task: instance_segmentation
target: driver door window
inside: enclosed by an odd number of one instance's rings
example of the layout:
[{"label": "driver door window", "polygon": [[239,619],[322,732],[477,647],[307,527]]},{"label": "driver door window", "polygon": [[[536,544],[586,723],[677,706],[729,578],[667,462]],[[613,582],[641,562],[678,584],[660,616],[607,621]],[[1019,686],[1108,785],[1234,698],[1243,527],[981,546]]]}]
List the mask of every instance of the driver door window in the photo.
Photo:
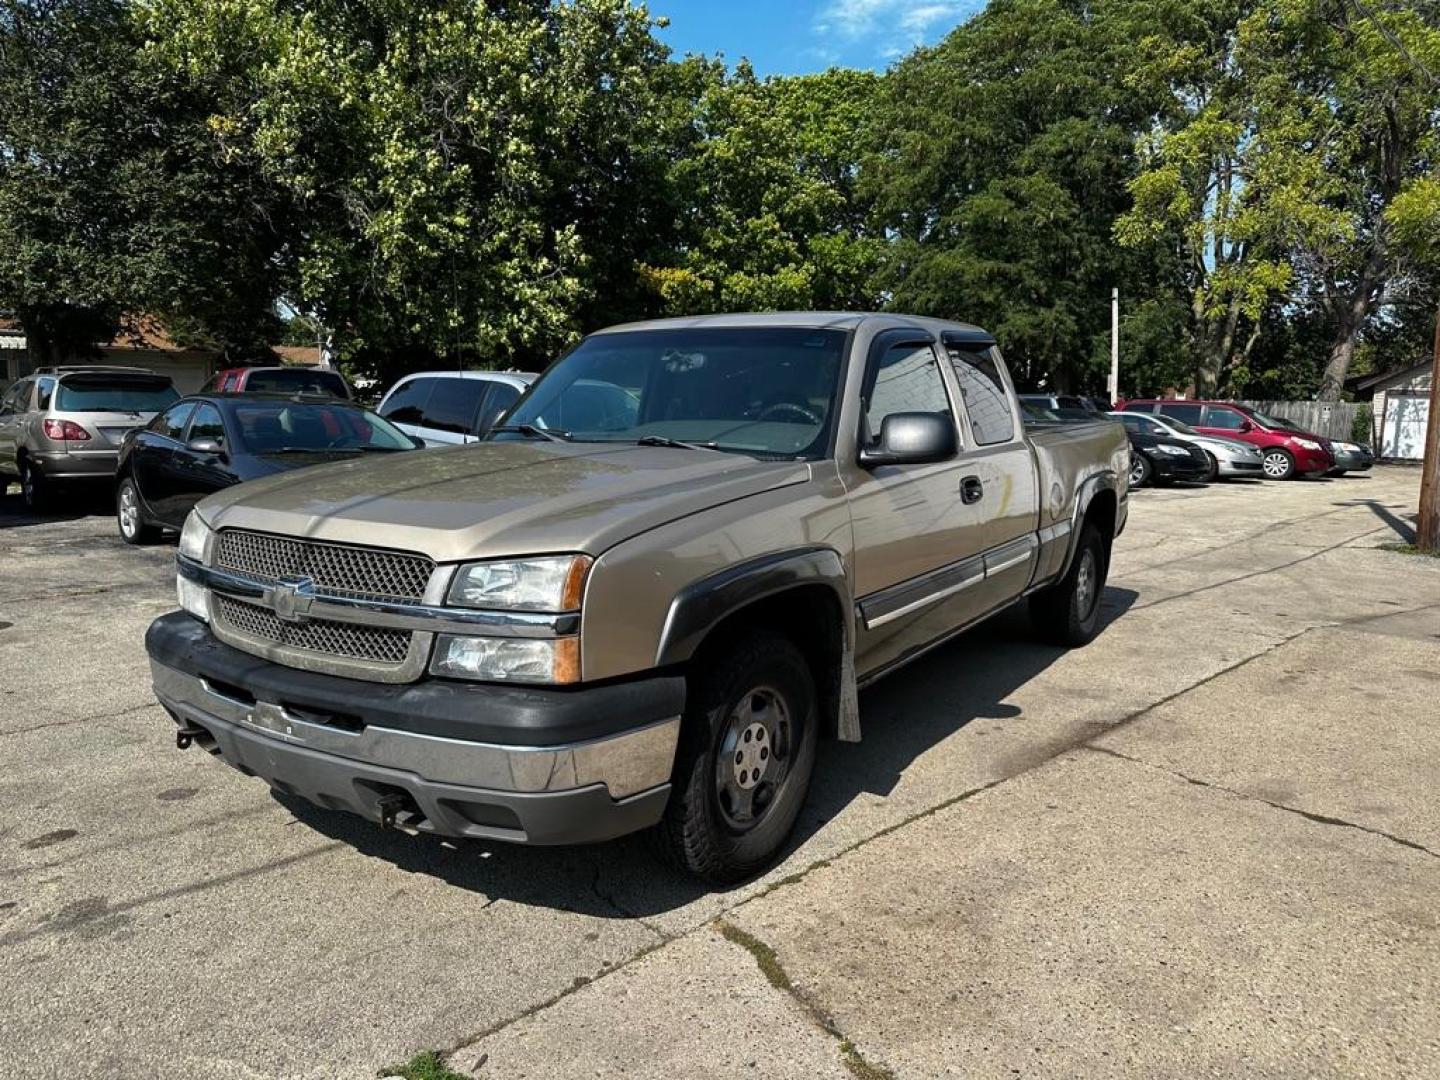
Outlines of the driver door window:
[{"label": "driver door window", "polygon": [[1241,431],[1244,423],[1244,417],[1240,414],[1229,409],[1211,407],[1207,413],[1205,426],[1214,429],[1237,432]]},{"label": "driver door window", "polygon": [[887,349],[880,358],[873,372],[864,404],[865,437],[871,446],[877,445],[884,419],[891,414],[910,412],[930,412],[954,418],[934,349],[926,345],[903,344]]}]

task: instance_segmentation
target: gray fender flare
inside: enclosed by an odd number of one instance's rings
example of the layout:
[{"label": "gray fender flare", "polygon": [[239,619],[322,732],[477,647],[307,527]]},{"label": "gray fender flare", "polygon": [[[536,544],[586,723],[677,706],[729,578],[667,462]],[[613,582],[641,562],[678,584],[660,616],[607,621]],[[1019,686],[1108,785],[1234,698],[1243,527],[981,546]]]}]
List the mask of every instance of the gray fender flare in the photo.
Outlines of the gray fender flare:
[{"label": "gray fender flare", "polygon": [[822,585],[833,591],[839,611],[839,643],[838,684],[825,697],[836,702],[835,731],[841,741],[859,742],[860,736],[857,688],[854,661],[854,606],[844,563],[838,552],[829,547],[813,547],[772,553],[743,561],[695,581],[681,589],[671,602],[657,648],[656,665],[660,667],[678,665],[689,661],[705,638],[724,619],[747,606],[801,586]]}]

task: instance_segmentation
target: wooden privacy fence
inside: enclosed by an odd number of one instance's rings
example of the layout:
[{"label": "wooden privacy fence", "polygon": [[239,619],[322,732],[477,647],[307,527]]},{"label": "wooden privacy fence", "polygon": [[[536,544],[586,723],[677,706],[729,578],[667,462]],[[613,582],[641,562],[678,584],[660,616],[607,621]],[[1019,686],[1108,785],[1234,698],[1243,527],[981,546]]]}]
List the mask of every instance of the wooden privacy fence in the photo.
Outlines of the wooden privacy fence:
[{"label": "wooden privacy fence", "polygon": [[1246,400],[1239,403],[1269,415],[1290,420],[1306,430],[1334,440],[1350,441],[1354,439],[1354,429],[1355,421],[1361,410],[1370,408],[1367,404],[1348,402],[1294,401],[1260,401]]}]

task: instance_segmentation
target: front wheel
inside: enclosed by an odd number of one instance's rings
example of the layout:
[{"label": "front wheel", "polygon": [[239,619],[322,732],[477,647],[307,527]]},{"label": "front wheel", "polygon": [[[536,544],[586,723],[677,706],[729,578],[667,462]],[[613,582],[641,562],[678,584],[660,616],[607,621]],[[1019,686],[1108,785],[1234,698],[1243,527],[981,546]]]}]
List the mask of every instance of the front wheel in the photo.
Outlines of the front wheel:
[{"label": "front wheel", "polygon": [[670,801],[654,835],[661,857],[678,868],[712,883],[728,884],[753,876],[774,860],[792,830],[807,793],[814,767],[818,734],[818,712],[814,682],[806,659],[786,637],[762,631],[699,658],[680,738]]},{"label": "front wheel", "polygon": [[161,530],[154,526],[145,522],[141,508],[138,490],[132,477],[126,476],[118,484],[116,504],[117,524],[121,538],[129,545],[142,545],[154,543],[160,538]]},{"label": "front wheel", "polygon": [[1208,451],[1205,452],[1209,461],[1209,467],[1201,482],[1208,484],[1216,481],[1219,475],[1219,470],[1218,461],[1215,456]]},{"label": "front wheel", "polygon": [[1265,452],[1262,463],[1263,472],[1268,479],[1277,480],[1289,480],[1295,475],[1295,462],[1292,456],[1285,450],[1276,448]]},{"label": "front wheel", "polygon": [[1129,479],[1129,487],[1134,488],[1142,487],[1150,482],[1153,476],[1153,467],[1143,453],[1132,451]]},{"label": "front wheel", "polygon": [[1100,629],[1100,600],[1108,574],[1109,553],[1098,528],[1089,521],[1082,528],[1079,543],[1070,567],[1059,582],[1033,595],[1029,603],[1031,616],[1039,635],[1055,644],[1070,647],[1080,647],[1092,641]]}]

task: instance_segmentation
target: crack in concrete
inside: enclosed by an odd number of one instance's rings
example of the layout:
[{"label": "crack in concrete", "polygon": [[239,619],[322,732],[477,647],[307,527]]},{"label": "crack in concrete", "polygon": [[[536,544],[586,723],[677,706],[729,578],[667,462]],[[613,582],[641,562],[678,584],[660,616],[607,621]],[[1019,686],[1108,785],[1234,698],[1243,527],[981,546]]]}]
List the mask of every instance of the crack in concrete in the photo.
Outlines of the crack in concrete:
[{"label": "crack in concrete", "polygon": [[1293,814],[1317,824],[1353,830],[1386,840],[1440,860],[1440,853],[1422,844],[1383,830],[1341,818],[1318,813],[1243,792],[1219,783],[1198,778],[1168,766],[1155,763],[1102,746],[1086,745],[1082,749],[1148,768],[1174,777],[1194,786],[1223,793],[1244,801],[1261,804],[1280,811]]},{"label": "crack in concrete", "polygon": [[1381,526],[1313,551],[1306,555],[1290,561],[1184,591],[1159,598],[1148,603],[1134,605],[1131,610],[1135,611],[1151,609],[1176,600],[1183,599],[1202,593],[1285,570],[1312,560],[1344,547],[1367,536],[1389,530],[1389,526]]},{"label": "crack in concrete", "polygon": [[809,995],[796,986],[773,948],[761,939],[720,917],[712,925],[725,939],[750,953],[761,973],[772,986],[793,1000],[815,1027],[836,1040],[838,1052],[847,1069],[859,1080],[894,1080],[894,1074],[886,1068],[870,1063],[856,1046],[841,1030],[833,1015],[827,1012]]},{"label": "crack in concrete", "polygon": [[107,712],[95,715],[48,722],[18,729],[0,731],[0,738],[26,734],[43,730],[101,721],[117,719],[158,706],[158,701],[151,701],[123,709],[117,712]]}]

